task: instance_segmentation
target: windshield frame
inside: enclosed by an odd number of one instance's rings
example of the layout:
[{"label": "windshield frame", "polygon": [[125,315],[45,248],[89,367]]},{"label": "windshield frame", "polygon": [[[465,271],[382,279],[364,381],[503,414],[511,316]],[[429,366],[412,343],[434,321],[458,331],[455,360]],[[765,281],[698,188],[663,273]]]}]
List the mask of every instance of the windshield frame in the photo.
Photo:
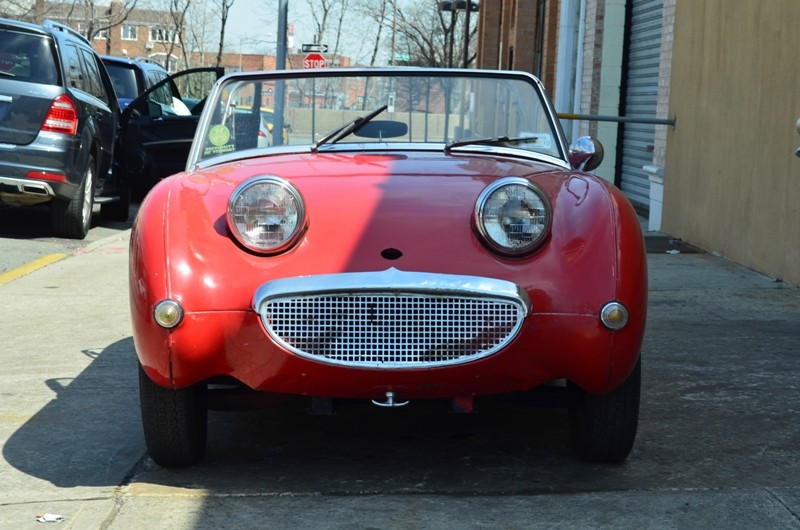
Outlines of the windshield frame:
[{"label": "windshield frame", "polygon": [[[380,68],[341,68],[240,72],[230,73],[218,80],[209,96],[209,101],[216,101],[221,98],[223,92],[231,83],[256,81],[275,82],[277,86],[296,80],[317,78],[384,77],[404,78],[408,77],[473,78],[488,78],[500,80],[522,81],[532,86],[540,102],[552,132],[558,154],[554,155],[507,146],[497,146],[478,143],[468,143],[447,149],[448,142],[370,142],[324,143],[314,150],[315,142],[244,150],[204,159],[202,153],[204,141],[212,124],[213,105],[207,105],[201,115],[185,170],[190,171],[245,158],[277,154],[340,151],[366,151],[370,150],[393,151],[399,150],[446,151],[450,154],[464,152],[495,153],[534,159],[569,167],[567,143],[560,122],[541,82],[534,76],[526,72],[515,71],[398,67]],[[280,109],[275,108],[276,127],[284,125],[278,122],[281,115]]]}]

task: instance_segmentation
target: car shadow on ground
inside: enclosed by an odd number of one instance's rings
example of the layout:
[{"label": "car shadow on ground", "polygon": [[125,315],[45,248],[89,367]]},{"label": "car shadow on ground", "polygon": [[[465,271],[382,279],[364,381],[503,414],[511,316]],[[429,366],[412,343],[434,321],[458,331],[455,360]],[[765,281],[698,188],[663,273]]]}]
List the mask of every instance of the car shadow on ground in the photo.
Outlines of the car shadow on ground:
[{"label": "car shadow on ground", "polygon": [[331,416],[308,415],[306,400],[292,400],[267,408],[245,411],[211,411],[206,458],[197,465],[182,469],[163,469],[148,459],[140,423],[136,359],[132,339],[127,337],[94,354],[92,362],[75,379],[42,379],[42,392],[52,391],[56,396],[10,436],[2,451],[7,463],[23,473],[62,488],[119,486],[131,478],[136,482],[196,488],[222,494],[272,493],[277,492],[338,494],[357,493],[406,493],[493,494],[590,490],[610,472],[624,482],[625,466],[589,466],[578,460],[570,445],[566,409],[534,407],[493,399],[479,401],[473,414],[452,413],[443,403],[419,402],[391,411],[363,402],[342,406]]},{"label": "car shadow on ground", "polygon": [[[54,237],[50,223],[50,216],[47,205],[21,206],[12,206],[0,203],[0,238],[19,239],[62,239]],[[129,220],[124,222],[105,219],[100,213],[99,205],[95,206],[90,230],[100,228],[114,230],[124,230],[130,228],[133,219],[138,209],[138,204],[132,204]],[[93,239],[90,235],[87,239]]]},{"label": "car shadow on ground", "polygon": [[[490,495],[738,487],[769,487],[795,485],[800,474],[796,427],[800,412],[785,405],[792,402],[796,343],[796,321],[731,322],[710,313],[693,323],[675,319],[675,291],[655,295],[644,350],[642,411],[638,438],[630,458],[622,465],[591,465],[578,460],[571,448],[566,411],[560,408],[530,407],[495,399],[479,401],[474,414],[456,414],[439,404],[415,402],[401,409],[384,410],[362,402],[341,408],[332,416],[309,416],[305,401],[294,401],[256,411],[211,411],[206,458],[196,466],[180,469],[162,468],[147,458],[139,417],[136,357],[131,337],[113,343],[96,356],[74,380],[42,379],[42,391],[52,390],[56,396],[10,436],[2,451],[7,463],[24,473],[63,488],[133,484],[157,484],[226,496],[273,495],[427,494]],[[763,295],[763,308],[796,303],[796,290],[775,290]],[[713,356],[698,352],[699,340]],[[751,292],[746,299],[757,306],[759,302]]]},{"label": "car shadow on ground", "polygon": [[37,392],[44,394],[52,392],[53,398],[8,438],[3,447],[3,457],[8,464],[27,475],[45,480],[59,487],[68,488],[83,486],[112,486],[118,484],[145,452],[144,440],[140,433],[136,373],[136,359],[131,337],[107,346],[102,352],[84,351],[93,361],[74,379],[55,378],[43,379]]},{"label": "car shadow on ground", "polygon": [[49,220],[49,213],[46,206],[41,205],[37,206],[30,206],[22,207],[10,206],[0,203],[0,237],[19,239],[30,239],[50,237],[52,233]]}]

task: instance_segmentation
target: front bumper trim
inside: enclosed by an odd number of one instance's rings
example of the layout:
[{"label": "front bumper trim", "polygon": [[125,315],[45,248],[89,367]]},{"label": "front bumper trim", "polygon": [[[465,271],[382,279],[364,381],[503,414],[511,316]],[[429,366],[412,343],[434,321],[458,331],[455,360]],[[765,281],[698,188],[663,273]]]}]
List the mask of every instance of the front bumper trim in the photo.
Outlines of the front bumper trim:
[{"label": "front bumper trim", "polygon": [[516,337],[532,307],[527,292],[512,282],[482,277],[401,271],[391,268],[384,271],[317,275],[276,280],[259,286],[254,296],[253,307],[259,314],[266,330],[275,342],[297,355],[326,363],[355,367],[395,369],[440,367],[473,361],[496,353]]}]

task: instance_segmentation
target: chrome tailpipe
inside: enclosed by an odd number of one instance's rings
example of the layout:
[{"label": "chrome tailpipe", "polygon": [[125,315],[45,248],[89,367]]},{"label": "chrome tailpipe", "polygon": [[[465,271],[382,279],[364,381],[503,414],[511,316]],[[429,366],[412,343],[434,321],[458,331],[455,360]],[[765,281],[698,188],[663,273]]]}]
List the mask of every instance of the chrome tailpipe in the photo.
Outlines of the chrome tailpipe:
[{"label": "chrome tailpipe", "polygon": [[20,179],[8,177],[0,177],[0,201],[10,204],[24,206],[37,204],[49,201],[55,196],[53,189],[48,183],[39,181],[33,181],[26,179]]}]

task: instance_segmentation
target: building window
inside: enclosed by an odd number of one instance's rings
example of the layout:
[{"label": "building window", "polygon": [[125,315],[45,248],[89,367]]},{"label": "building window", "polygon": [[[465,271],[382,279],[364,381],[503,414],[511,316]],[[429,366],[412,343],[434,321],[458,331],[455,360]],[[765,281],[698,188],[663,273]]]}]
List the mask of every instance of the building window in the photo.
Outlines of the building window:
[{"label": "building window", "polygon": [[98,32],[94,37],[94,39],[98,39],[107,40],[109,36],[108,30],[107,29],[103,29]]},{"label": "building window", "polygon": [[150,38],[149,40],[157,42],[168,42],[172,41],[170,29],[162,26],[156,26],[150,28]]},{"label": "building window", "polygon": [[178,72],[180,65],[178,58],[174,55],[170,55],[168,59],[165,53],[155,53],[149,56],[150,59],[165,67],[168,72]]},{"label": "building window", "polygon": [[138,40],[138,27],[131,25],[123,25],[121,29],[121,38],[124,40]]}]

